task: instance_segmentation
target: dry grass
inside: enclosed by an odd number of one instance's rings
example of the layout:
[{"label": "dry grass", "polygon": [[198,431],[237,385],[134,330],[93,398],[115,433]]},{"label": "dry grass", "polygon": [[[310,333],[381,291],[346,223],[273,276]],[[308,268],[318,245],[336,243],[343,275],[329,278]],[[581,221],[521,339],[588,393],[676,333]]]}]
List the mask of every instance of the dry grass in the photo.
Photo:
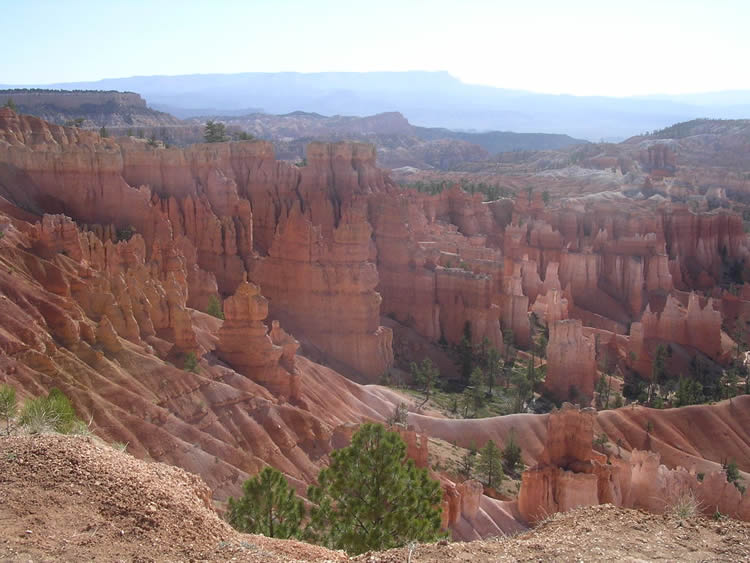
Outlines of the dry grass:
[{"label": "dry grass", "polygon": [[692,490],[688,490],[680,494],[672,504],[667,507],[667,514],[672,517],[681,521],[693,519],[701,514],[701,504],[696,497]]}]

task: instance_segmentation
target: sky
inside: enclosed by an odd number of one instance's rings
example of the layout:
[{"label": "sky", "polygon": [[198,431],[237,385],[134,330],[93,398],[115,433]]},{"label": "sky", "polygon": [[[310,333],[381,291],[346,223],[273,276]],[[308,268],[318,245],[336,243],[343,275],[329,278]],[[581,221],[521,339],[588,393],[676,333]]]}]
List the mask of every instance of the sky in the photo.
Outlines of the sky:
[{"label": "sky", "polygon": [[358,0],[129,0],[0,0],[5,51],[0,61],[0,84],[27,85],[146,75],[174,75],[195,73],[445,70],[467,83],[558,94],[622,96],[650,94],[671,94],[750,89],[750,73],[746,71],[750,55],[750,0]]}]

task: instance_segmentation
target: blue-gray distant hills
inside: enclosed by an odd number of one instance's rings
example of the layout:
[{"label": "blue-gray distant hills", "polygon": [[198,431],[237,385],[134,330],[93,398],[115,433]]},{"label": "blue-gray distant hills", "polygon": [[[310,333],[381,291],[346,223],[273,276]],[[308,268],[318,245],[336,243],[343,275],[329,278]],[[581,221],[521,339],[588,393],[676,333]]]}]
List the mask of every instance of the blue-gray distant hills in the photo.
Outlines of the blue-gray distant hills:
[{"label": "blue-gray distant hills", "polygon": [[750,92],[745,91],[675,96],[651,96],[620,98],[540,94],[464,83],[445,72],[408,71],[404,72],[246,73],[167,76],[147,76],[47,85],[54,88],[132,91],[141,94],[150,106],[182,118],[200,115],[243,115],[259,110],[273,114],[283,114],[299,110],[327,115],[354,115],[363,116],[392,111],[399,111],[414,125],[466,131],[512,131],[520,133],[559,133],[592,140],[620,139],[695,118],[750,118]]}]

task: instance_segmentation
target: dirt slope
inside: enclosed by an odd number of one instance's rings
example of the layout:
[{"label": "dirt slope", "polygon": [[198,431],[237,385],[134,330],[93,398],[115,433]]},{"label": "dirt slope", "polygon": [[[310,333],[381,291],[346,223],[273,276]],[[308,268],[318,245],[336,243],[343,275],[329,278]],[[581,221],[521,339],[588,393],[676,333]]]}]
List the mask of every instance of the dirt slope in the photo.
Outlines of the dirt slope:
[{"label": "dirt slope", "polygon": [[[100,561],[164,561],[187,560],[272,562],[285,561],[347,561],[345,554],[307,544],[236,533],[210,509],[209,488],[198,478],[178,468],[141,461],[90,438],[51,435],[0,437],[0,560],[23,561],[93,560]],[[534,530],[512,537],[474,542],[419,545],[412,549],[411,561],[596,561],[609,560],[638,561],[662,559],[692,561],[737,561],[750,559],[750,525],[736,521],[695,519],[687,521],[604,505],[555,515]],[[382,553],[365,554],[354,560],[371,562],[401,562],[409,560],[409,547]]]},{"label": "dirt slope", "polygon": [[409,559],[409,547],[376,554],[367,554],[356,559],[370,563],[399,563],[409,560],[414,563],[436,563],[446,561],[474,562],[481,561],[553,561],[557,562],[602,561],[747,561],[750,557],[750,525],[733,520],[711,521],[703,519],[693,519],[684,522],[665,516],[658,516],[640,511],[615,508],[611,505],[602,505],[554,515],[532,531],[508,538],[462,543],[419,545],[413,549]]},{"label": "dirt slope", "polygon": [[152,561],[198,559],[227,560],[237,556],[245,561],[332,560],[343,559],[342,554],[298,542],[287,542],[238,533],[221,520],[210,506],[210,490],[199,478],[178,468],[159,463],[145,462],[88,438],[47,435],[30,437],[0,437],[0,546],[0,560],[49,561],[115,560]]}]

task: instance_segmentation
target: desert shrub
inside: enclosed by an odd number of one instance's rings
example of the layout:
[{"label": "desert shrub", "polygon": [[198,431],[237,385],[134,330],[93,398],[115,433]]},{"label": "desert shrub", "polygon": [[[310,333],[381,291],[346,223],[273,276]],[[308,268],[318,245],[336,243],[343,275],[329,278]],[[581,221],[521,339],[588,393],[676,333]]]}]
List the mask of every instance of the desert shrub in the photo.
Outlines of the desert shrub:
[{"label": "desert shrub", "polygon": [[6,424],[6,431],[7,435],[10,435],[10,426],[11,422],[16,416],[18,411],[18,407],[15,388],[12,387],[6,384],[0,385],[0,419],[4,419]]},{"label": "desert shrub", "polygon": [[66,434],[81,433],[85,424],[77,418],[74,408],[67,397],[59,389],[53,388],[48,395],[27,400],[24,404],[19,417],[19,424],[30,433],[56,432]]},{"label": "desert shrub", "polygon": [[125,442],[114,442],[109,445],[114,449],[121,452],[126,452],[128,447],[129,443]]},{"label": "desert shrub", "polygon": [[700,503],[691,490],[687,490],[678,496],[672,504],[668,508],[667,513],[675,519],[684,520],[689,520],[700,514]]},{"label": "desert shrub", "polygon": [[408,408],[405,403],[401,402],[395,408],[392,414],[387,418],[386,423],[389,426],[399,425],[404,427],[407,425],[408,415]]},{"label": "desert shrub", "polygon": [[198,358],[194,352],[189,352],[185,354],[183,368],[186,371],[194,373],[198,373],[199,369],[198,368]]},{"label": "desert shrub", "polygon": [[603,452],[605,451],[605,447],[609,442],[607,435],[602,433],[595,437],[592,444],[593,448],[599,451]]},{"label": "desert shrub", "polygon": [[746,489],[741,480],[739,471],[738,466],[735,460],[728,460],[730,461],[724,462],[722,466],[725,472],[727,482],[732,483],[743,495]]},{"label": "desert shrub", "polygon": [[243,486],[244,495],[237,500],[229,498],[227,519],[232,526],[241,532],[261,534],[266,536],[285,539],[298,536],[304,512],[304,502],[296,496],[294,490],[290,488],[284,475],[277,469],[266,467],[259,474],[245,482]]}]

